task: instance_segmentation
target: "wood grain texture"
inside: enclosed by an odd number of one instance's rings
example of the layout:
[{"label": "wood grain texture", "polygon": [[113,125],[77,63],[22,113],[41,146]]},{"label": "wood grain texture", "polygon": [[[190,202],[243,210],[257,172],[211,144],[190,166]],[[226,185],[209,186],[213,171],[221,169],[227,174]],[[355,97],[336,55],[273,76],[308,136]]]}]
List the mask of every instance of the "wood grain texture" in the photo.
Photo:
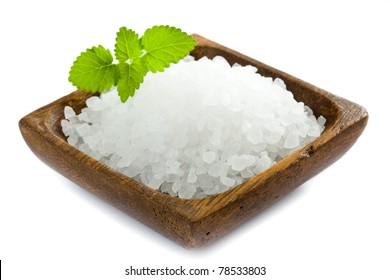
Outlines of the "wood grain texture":
[{"label": "wood grain texture", "polygon": [[179,244],[188,248],[203,246],[225,234],[278,200],[340,158],[355,142],[364,130],[368,120],[368,114],[363,107],[332,94],[244,55],[195,34],[193,37],[199,42],[192,54],[197,58],[204,56],[211,58],[217,55],[223,55],[231,64],[252,65],[257,67],[262,75],[283,79],[296,98],[312,108],[316,116],[323,115],[327,120],[326,128],[321,136],[304,147],[280,161],[270,168],[227,192],[204,199],[183,199],[165,194],[145,186],[117,172],[73,147],[67,143],[60,126],[60,120],[64,118],[63,109],[67,104],[79,111],[85,106],[85,101],[90,95],[81,91],[76,91],[31,113],[20,120],[19,125],[22,134],[30,149],[45,163],[79,185]]}]

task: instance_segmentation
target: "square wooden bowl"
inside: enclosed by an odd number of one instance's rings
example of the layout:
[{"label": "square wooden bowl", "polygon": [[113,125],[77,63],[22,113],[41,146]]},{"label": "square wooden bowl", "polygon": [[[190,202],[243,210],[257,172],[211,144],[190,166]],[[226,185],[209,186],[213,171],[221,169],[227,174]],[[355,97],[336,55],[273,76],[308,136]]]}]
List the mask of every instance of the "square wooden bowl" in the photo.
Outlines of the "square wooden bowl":
[{"label": "square wooden bowl", "polygon": [[141,184],[126,176],[119,173],[68,144],[61,130],[60,122],[64,117],[64,105],[72,106],[78,113],[85,105],[85,101],[91,95],[77,90],[27,115],[20,120],[19,125],[22,134],[30,149],[44,162],[77,184],[122,210],[128,214],[181,245],[188,248],[202,246],[220,237],[281,198],[292,190],[318,173],[341,157],[354,143],[363,131],[368,119],[368,114],[363,107],[327,92],[292,76],[230,49],[197,35],[192,35],[199,43],[192,53],[197,59],[203,56],[211,58],[217,55],[225,57],[231,64],[252,65],[258,68],[260,74],[274,78],[278,77],[284,80],[288,89],[292,92],[297,100],[303,102],[313,110],[316,116],[322,115],[327,119],[326,128],[321,136],[304,147],[283,159],[267,170],[255,176],[238,186],[226,192],[205,199],[183,199],[165,194]]}]

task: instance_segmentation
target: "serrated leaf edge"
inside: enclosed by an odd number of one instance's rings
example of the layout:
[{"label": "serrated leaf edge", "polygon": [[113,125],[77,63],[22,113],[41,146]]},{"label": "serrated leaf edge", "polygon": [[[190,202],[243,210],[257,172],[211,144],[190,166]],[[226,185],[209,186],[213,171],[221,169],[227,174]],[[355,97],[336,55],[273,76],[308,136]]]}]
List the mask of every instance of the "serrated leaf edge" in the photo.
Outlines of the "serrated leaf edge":
[{"label": "serrated leaf edge", "polygon": [[[144,34],[140,39],[138,34],[132,30],[122,26],[117,33],[117,37],[120,32],[125,29],[133,32],[137,35],[141,51],[142,52],[140,56],[132,59],[139,59],[145,63],[144,67],[146,69],[145,73],[141,73],[142,79],[140,83],[135,86],[133,93],[123,99],[118,90],[118,94],[124,104],[130,96],[134,96],[135,92],[144,80],[144,78],[149,71],[154,73],[158,72],[162,72],[172,64],[178,63],[178,61],[190,53],[195,48],[197,41],[185,32],[178,28],[166,25],[157,25],[145,30]],[[96,92],[101,92],[105,90],[110,90],[114,86],[118,85],[122,75],[118,66],[118,64],[113,64],[114,57],[109,49],[105,49],[101,44],[88,49],[80,54],[73,63],[69,72],[68,80],[76,87],[81,90]],[[115,70],[113,85],[109,86],[101,85],[97,85],[92,88],[84,87],[84,85],[78,85],[72,78],[72,73],[78,72],[82,73],[79,75],[90,73],[94,71],[100,71],[114,66]],[[143,41],[144,35],[151,30],[157,28],[165,28],[178,32],[167,37],[158,45],[164,45],[164,48],[156,48],[146,51]],[[79,58],[89,52],[93,52],[102,63],[106,63],[106,60],[101,56],[97,54],[98,48],[102,48],[110,54],[110,64],[104,65],[96,68],[92,68],[91,71],[83,72],[77,69],[77,64],[86,67],[91,67],[90,65],[78,62]],[[166,48],[171,48],[176,49],[177,46],[183,46],[181,45],[192,46],[184,56],[180,54],[179,58],[164,50]],[[171,44],[165,45],[162,43],[170,38],[178,36],[188,37],[192,39],[192,43],[188,42],[185,42],[177,44]],[[158,50],[165,53],[173,58],[170,62],[167,62],[163,59],[157,57],[152,53],[156,50]],[[115,58],[121,63],[126,63],[130,66],[132,62],[129,57],[125,62],[118,59],[117,54],[118,43],[116,38],[115,51],[114,49]],[[151,57],[160,64],[156,67],[150,68],[151,63],[147,62],[149,57]],[[93,64],[100,66],[99,62],[92,60],[87,57],[86,61],[89,61]],[[126,54],[128,57],[129,52],[127,44],[125,44]],[[108,71],[105,71],[102,81],[106,79]]]}]

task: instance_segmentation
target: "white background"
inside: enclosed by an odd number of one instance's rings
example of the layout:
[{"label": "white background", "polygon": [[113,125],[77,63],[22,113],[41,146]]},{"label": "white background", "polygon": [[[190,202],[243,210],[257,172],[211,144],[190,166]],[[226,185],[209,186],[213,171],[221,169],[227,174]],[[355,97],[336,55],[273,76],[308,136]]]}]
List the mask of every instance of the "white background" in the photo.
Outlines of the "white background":
[{"label": "white background", "polygon": [[[263,277],[241,277],[248,279],[390,279],[390,271],[387,267],[390,259],[390,202],[388,131],[390,43],[390,2],[385,0],[353,1],[182,1],[115,1],[73,1],[14,0],[0,2],[1,131],[0,206],[0,255],[3,279],[132,279],[123,272],[130,266],[205,268],[218,270],[218,266],[267,266],[267,275]],[[70,66],[81,51],[98,44],[113,49],[116,31],[124,25],[142,34],[146,28],[160,24],[167,24],[179,27],[189,33],[197,33],[250,56],[313,84],[364,106],[370,114],[368,126],[359,140],[343,158],[276,204],[206,248],[186,250],[89,194],[39,161],[25,145],[18,128],[18,119],[75,89],[67,80]],[[242,279],[215,275],[199,279]]]}]

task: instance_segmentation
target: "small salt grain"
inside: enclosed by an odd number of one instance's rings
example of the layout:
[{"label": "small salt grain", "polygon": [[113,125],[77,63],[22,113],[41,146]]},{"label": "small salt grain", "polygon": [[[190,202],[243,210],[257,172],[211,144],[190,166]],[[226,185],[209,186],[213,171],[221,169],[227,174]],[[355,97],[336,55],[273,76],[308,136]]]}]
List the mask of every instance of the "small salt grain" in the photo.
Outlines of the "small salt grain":
[{"label": "small salt grain", "polygon": [[202,157],[203,161],[204,161],[209,164],[213,162],[216,158],[216,153],[212,151],[207,151],[209,152],[204,152],[202,155]]},{"label": "small salt grain", "polygon": [[181,188],[182,184],[183,183],[176,182],[174,184],[173,182],[171,189],[172,187],[172,191],[176,193]]},{"label": "small salt grain", "polygon": [[89,131],[90,127],[87,123],[83,123],[79,125],[76,127],[77,133],[78,131],[79,136],[85,136]]},{"label": "small salt grain", "polygon": [[188,198],[186,199],[192,198],[196,191],[196,186],[193,184],[187,184],[185,188],[181,187],[178,191],[179,196],[183,198]]},{"label": "small salt grain", "polygon": [[86,105],[91,109],[95,111],[99,111],[104,109],[105,108],[104,103],[99,97],[95,96],[93,96],[86,101]]},{"label": "small salt grain", "polygon": [[233,187],[235,183],[235,180],[228,177],[221,177],[220,179],[221,183],[229,188]]},{"label": "small salt grain", "polygon": [[62,130],[64,134],[64,135],[68,137],[70,135],[72,127],[69,121],[65,119],[63,119],[62,121],[61,119],[61,124]]},{"label": "small salt grain", "polygon": [[326,121],[326,120],[323,116],[319,116],[317,120],[317,121],[321,128],[322,127],[325,125]]},{"label": "small salt grain", "polygon": [[68,143],[71,145],[76,146],[76,145],[78,141],[78,136],[75,134],[71,134],[68,138]]},{"label": "small salt grain", "polygon": [[292,149],[297,147],[300,144],[298,135],[294,132],[290,132],[286,137],[285,141],[284,142],[284,148],[288,149]]},{"label": "small salt grain", "polygon": [[64,113],[65,119],[68,119],[76,115],[75,112],[72,107],[68,106],[65,106],[64,109]]},{"label": "small salt grain", "polygon": [[191,184],[196,182],[197,180],[197,176],[196,176],[194,168],[190,168],[187,180],[187,183],[191,183]]},{"label": "small salt grain", "polygon": [[158,189],[164,181],[164,179],[162,178],[156,178],[154,177],[149,181],[150,182],[146,185],[154,189]]}]

